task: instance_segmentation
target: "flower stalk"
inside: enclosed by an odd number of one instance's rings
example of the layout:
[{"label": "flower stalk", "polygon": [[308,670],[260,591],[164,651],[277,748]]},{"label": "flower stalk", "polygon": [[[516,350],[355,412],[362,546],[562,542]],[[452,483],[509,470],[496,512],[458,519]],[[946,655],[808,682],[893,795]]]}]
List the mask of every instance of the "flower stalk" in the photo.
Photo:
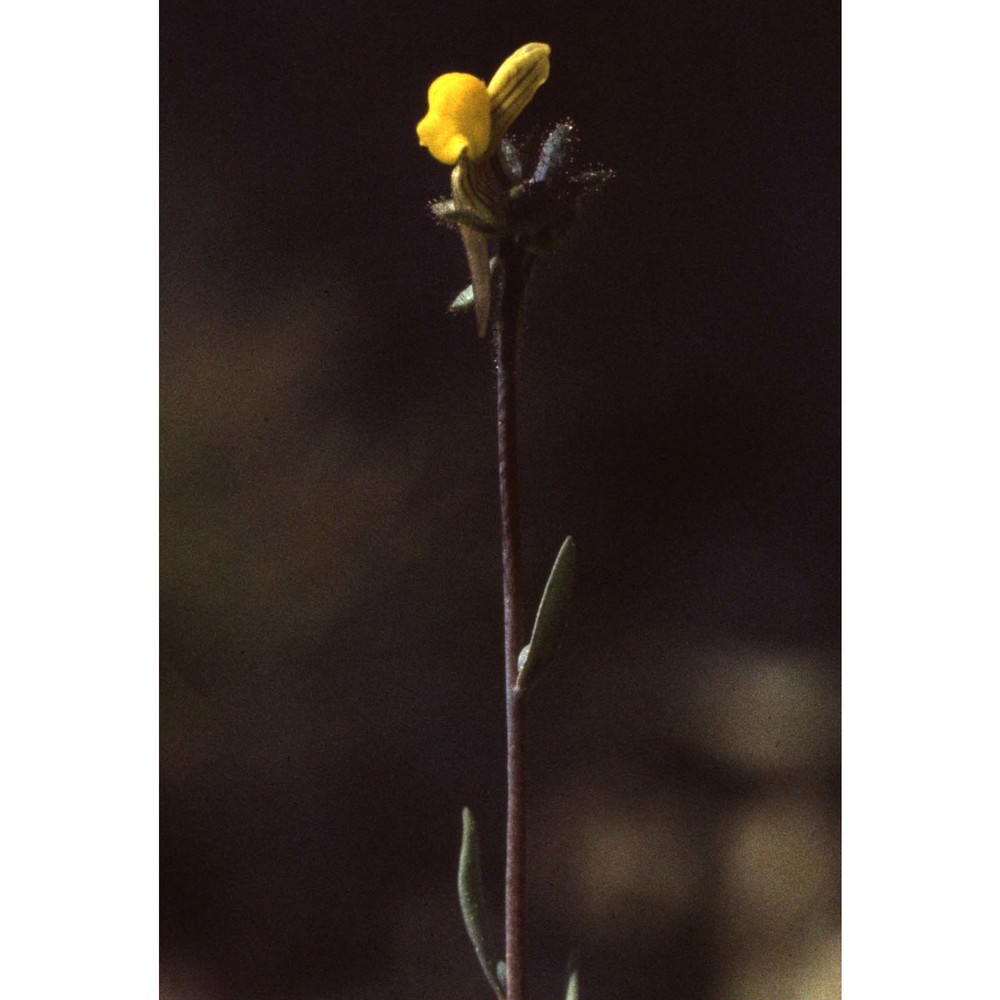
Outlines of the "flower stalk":
[{"label": "flower stalk", "polygon": [[507,802],[505,903],[506,1000],[523,1000],[526,908],[526,805],[525,798],[526,704],[523,691],[517,687],[519,654],[524,644],[517,438],[517,400],[518,348],[525,289],[531,265],[531,256],[512,238],[500,242],[498,254],[499,266],[493,325],[496,359],[498,461],[503,585],[507,755]]}]

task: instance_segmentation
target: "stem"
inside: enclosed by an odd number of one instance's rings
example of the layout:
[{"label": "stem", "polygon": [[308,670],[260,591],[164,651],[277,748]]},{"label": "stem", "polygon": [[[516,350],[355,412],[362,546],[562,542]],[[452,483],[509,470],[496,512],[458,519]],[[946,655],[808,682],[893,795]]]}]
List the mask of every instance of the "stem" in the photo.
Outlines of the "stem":
[{"label": "stem", "polygon": [[499,249],[500,274],[496,289],[493,319],[497,364],[498,461],[502,551],[507,747],[507,803],[505,915],[506,1000],[524,1000],[525,911],[526,881],[526,822],[524,785],[525,763],[525,706],[521,692],[516,690],[517,660],[523,641],[521,551],[519,521],[516,411],[518,335],[525,287],[530,269],[530,256],[516,240],[502,240]]}]

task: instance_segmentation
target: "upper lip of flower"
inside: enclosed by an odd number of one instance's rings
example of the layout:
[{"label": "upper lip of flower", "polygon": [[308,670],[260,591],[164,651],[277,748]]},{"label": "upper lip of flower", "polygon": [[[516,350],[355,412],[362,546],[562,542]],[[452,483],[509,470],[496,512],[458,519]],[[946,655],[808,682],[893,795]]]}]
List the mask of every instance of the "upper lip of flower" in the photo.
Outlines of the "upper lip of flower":
[{"label": "upper lip of flower", "polygon": [[449,73],[439,77],[431,84],[428,93],[429,111],[416,127],[420,144],[427,147],[435,158],[447,164],[456,164],[464,155],[474,162],[488,158],[496,152],[504,135],[548,77],[550,48],[546,43],[532,42],[521,47],[503,62],[488,84],[468,74]]},{"label": "upper lip of flower", "polygon": [[490,153],[497,151],[503,137],[549,75],[550,45],[538,42],[531,42],[518,49],[502,63],[486,88],[490,98],[491,120]]}]

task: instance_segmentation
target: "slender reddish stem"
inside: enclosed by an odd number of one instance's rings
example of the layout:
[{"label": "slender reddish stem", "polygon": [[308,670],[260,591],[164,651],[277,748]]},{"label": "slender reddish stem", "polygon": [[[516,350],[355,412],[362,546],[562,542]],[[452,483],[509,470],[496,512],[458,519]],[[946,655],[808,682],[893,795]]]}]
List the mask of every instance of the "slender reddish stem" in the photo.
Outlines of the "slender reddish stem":
[{"label": "slender reddish stem", "polygon": [[526,898],[526,822],[524,782],[525,768],[525,705],[521,693],[516,688],[518,654],[524,643],[518,485],[517,438],[517,382],[518,342],[521,311],[531,258],[516,242],[502,241],[499,250],[501,271],[496,290],[499,297],[494,304],[494,333],[497,361],[497,398],[498,460],[502,550],[507,748],[507,803],[505,915],[506,1000],[526,1000],[524,978]]}]

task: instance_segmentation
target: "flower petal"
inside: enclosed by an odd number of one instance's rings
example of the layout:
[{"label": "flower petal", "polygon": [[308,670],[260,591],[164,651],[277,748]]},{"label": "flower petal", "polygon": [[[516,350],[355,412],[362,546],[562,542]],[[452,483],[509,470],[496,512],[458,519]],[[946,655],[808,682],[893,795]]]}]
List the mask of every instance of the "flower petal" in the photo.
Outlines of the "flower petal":
[{"label": "flower petal", "polygon": [[497,150],[504,135],[549,75],[550,45],[534,42],[521,47],[504,61],[491,80],[487,88],[491,106],[491,127],[490,152]]},{"label": "flower petal", "polygon": [[429,111],[416,128],[421,146],[427,147],[433,156],[441,162],[452,165],[458,161],[464,150],[473,160],[483,156],[489,151],[491,130],[491,105],[485,82],[471,75],[463,73],[447,73],[437,78],[431,85],[428,92]]}]

